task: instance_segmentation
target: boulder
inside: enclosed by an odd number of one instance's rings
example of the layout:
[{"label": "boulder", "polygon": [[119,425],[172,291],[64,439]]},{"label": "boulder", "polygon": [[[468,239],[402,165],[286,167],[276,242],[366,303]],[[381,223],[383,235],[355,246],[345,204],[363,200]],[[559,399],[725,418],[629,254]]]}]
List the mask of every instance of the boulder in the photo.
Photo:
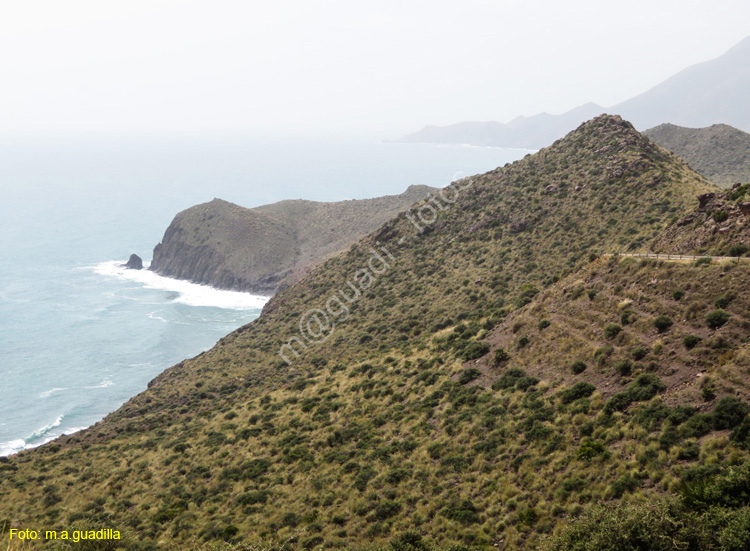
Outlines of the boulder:
[{"label": "boulder", "polygon": [[123,265],[124,268],[139,270],[143,268],[143,264],[142,260],[139,256],[135,254],[131,254],[129,258],[128,262]]},{"label": "boulder", "polygon": [[711,201],[716,197],[716,193],[706,193],[698,196],[699,204],[699,208],[703,208]]}]

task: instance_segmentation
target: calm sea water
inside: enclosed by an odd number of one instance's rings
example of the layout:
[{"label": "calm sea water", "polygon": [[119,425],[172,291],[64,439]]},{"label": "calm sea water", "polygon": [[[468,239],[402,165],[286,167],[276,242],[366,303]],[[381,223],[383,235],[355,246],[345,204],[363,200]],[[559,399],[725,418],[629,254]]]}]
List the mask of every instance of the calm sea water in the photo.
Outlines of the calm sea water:
[{"label": "calm sea water", "polygon": [[93,424],[145,388],[148,382],[167,367],[212,347],[219,338],[257,317],[266,299],[241,293],[225,292],[118,267],[134,251],[147,261],[176,212],[217,197],[250,207],[285,199],[342,200],[400,193],[410,184],[445,186],[456,177],[483,172],[522,157],[526,151],[471,147],[365,143],[146,142],[102,141],[96,143],[58,144],[5,144],[0,149],[0,442],[0,455],[7,455]]}]

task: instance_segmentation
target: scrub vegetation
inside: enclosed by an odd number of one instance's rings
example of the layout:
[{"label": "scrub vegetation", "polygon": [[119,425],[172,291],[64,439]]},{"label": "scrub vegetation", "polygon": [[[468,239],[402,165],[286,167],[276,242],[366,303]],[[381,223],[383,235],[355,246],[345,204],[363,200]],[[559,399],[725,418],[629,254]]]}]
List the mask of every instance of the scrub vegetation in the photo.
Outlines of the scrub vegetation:
[{"label": "scrub vegetation", "polygon": [[[115,526],[127,535],[127,549],[381,549],[393,551],[492,549],[637,549],[640,541],[672,549],[685,540],[702,542],[700,549],[746,549],[750,541],[747,518],[750,440],[749,400],[750,264],[701,264],[600,256],[601,252],[642,251],[674,220],[689,213],[712,187],[677,158],[647,140],[620,118],[602,115],[553,145],[516,163],[457,184],[458,197],[419,232],[403,213],[273,298],[259,319],[222,339],[213,349],[169,369],[116,412],[87,430],[0,461],[0,525]],[[300,315],[319,307],[363,266],[373,245],[387,247],[395,260],[338,322],[326,342],[308,345],[289,366],[276,351],[299,331]]]}]

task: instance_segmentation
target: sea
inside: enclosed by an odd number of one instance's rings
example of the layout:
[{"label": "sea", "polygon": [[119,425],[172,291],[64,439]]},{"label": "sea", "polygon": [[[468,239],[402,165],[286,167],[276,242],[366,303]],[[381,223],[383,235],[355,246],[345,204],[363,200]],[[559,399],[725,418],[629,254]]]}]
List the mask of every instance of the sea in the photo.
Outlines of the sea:
[{"label": "sea", "polygon": [[441,187],[460,177],[482,173],[523,157],[530,151],[463,146],[381,143],[363,140],[316,141],[224,139],[103,138],[92,139],[6,140],[0,146],[0,457],[34,447],[92,425],[146,388],[148,382],[169,366],[208,349],[229,332],[257,318],[268,297],[225,291],[121,267],[133,252],[149,263],[152,251],[177,212],[217,197],[248,207],[287,199],[334,201],[402,193],[412,183]]}]

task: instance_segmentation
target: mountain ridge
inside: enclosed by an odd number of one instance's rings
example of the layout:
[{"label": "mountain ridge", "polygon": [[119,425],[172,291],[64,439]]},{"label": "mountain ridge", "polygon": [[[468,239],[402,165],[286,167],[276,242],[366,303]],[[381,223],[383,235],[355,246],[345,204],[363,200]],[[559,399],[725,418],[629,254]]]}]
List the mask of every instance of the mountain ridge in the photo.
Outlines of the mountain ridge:
[{"label": "mountain ridge", "polygon": [[750,134],[725,124],[718,124],[703,128],[686,128],[668,123],[647,130],[644,135],[683,158],[698,172],[721,187],[729,187],[736,183],[750,183]]},{"label": "mountain ridge", "polygon": [[417,132],[402,137],[395,141],[407,143],[460,143],[498,147],[540,149],[562,137],[567,129],[603,112],[615,113],[632,122],[637,129],[644,130],[666,123],[690,127],[703,127],[723,122],[750,133],[750,115],[744,107],[744,100],[750,92],[750,37],[747,37],[724,54],[712,60],[690,66],[637,96],[608,108],[601,108],[595,104],[588,103],[558,115],[541,114],[529,117],[518,117],[505,124],[494,121],[483,123],[460,123],[444,126],[428,126]]}]

